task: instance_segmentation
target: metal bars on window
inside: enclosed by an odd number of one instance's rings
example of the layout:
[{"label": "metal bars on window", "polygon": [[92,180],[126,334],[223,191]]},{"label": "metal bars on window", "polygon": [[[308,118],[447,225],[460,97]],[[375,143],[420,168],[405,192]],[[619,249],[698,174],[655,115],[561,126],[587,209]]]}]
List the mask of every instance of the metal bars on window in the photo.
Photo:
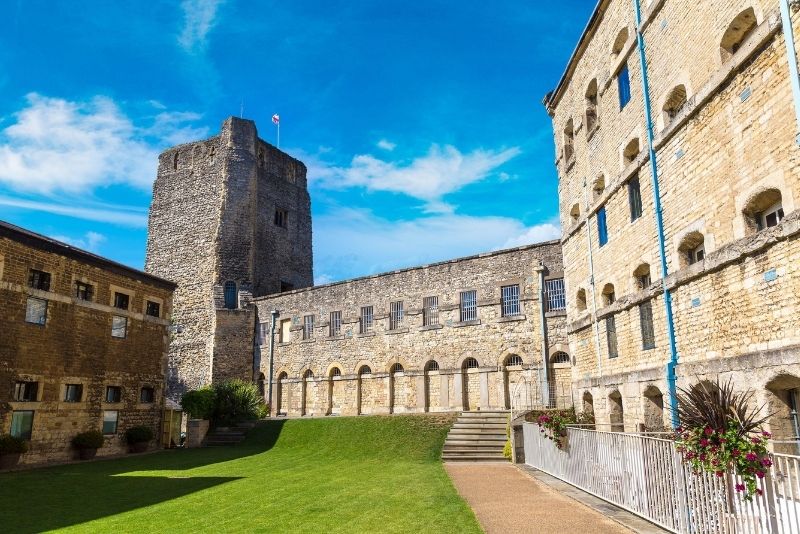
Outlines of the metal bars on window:
[{"label": "metal bars on window", "polygon": [[399,328],[402,326],[404,317],[403,302],[401,301],[390,302],[390,305],[389,329],[394,330]]},{"label": "metal bars on window", "polygon": [[642,346],[644,350],[647,350],[655,348],[655,340],[652,310],[652,301],[645,301],[639,307],[641,332],[642,338]]},{"label": "metal bars on window", "polygon": [[431,326],[439,324],[439,319],[438,296],[432,296],[423,298],[423,326]]},{"label": "metal bars on window", "polygon": [[373,306],[367,306],[361,308],[360,323],[360,333],[364,334],[372,332],[373,328],[373,321],[374,313]]},{"label": "metal bars on window", "polygon": [[460,321],[464,322],[477,320],[477,294],[476,290],[472,290],[468,291],[460,292]]},{"label": "metal bars on window", "polygon": [[313,338],[314,330],[314,317],[315,316],[311,315],[304,316],[303,331],[303,339],[305,340]]},{"label": "metal bars on window", "polygon": [[555,278],[557,279],[545,280],[545,290],[547,302],[547,311],[555,311],[564,310],[566,306],[564,278]]},{"label": "metal bars on window", "polygon": [[509,317],[521,315],[519,285],[515,284],[516,285],[504,286],[501,287],[501,313],[503,317]]},{"label": "metal bars on window", "polygon": [[335,337],[341,335],[341,330],[342,316],[341,311],[334,311],[330,313],[329,334],[330,337]]}]

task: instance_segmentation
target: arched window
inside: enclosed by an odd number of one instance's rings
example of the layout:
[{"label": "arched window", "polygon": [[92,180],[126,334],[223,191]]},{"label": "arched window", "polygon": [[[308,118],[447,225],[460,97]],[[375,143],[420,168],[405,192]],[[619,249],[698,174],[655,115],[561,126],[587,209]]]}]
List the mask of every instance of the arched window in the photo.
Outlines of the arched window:
[{"label": "arched window", "polygon": [[303,374],[303,378],[306,379],[314,378],[313,377],[313,373],[311,369],[307,369]]},{"label": "arched window", "polygon": [[582,311],[586,310],[587,306],[586,292],[584,288],[580,288],[577,293],[576,298],[576,306],[578,311]]},{"label": "arched window", "polygon": [[579,220],[580,216],[580,206],[578,203],[574,203],[570,210],[570,215],[572,222],[573,223],[575,223]]},{"label": "arched window", "polygon": [[431,360],[426,363],[424,370],[427,372],[430,371],[439,371],[440,369],[438,362],[434,360]]},{"label": "arched window", "polygon": [[464,369],[475,369],[479,368],[479,364],[477,360],[473,357],[469,357],[463,362],[462,367]]},{"label": "arched window", "polygon": [[592,185],[593,199],[596,200],[602,195],[606,186],[604,174],[600,174],[595,180]]},{"label": "arched window", "polygon": [[687,101],[687,93],[685,85],[681,84],[671,90],[662,108],[662,111],[664,115],[664,125],[667,125],[678,115],[685,105]]},{"label": "arched window", "polygon": [[574,133],[573,120],[569,118],[564,129],[563,144],[563,155],[565,164],[569,164],[573,160],[574,152]]},{"label": "arched window", "polygon": [[358,373],[360,375],[370,375],[371,373],[371,368],[367,365],[362,365],[359,370]]},{"label": "arched window", "polygon": [[624,26],[618,33],[612,45],[611,53],[615,56],[619,55],[628,40],[628,28]]},{"label": "arched window", "polygon": [[723,63],[729,60],[741,47],[756,27],[757,20],[755,14],[754,9],[750,7],[741,12],[730,24],[723,35],[720,44],[720,52]]},{"label": "arched window", "polygon": [[586,107],[585,120],[587,136],[590,136],[597,126],[597,99],[598,95],[597,80],[593,79],[589,84],[585,95],[586,103]]},{"label": "arched window", "polygon": [[333,367],[330,372],[330,377],[340,377],[341,375],[341,370],[337,367]]},{"label": "arched window", "polygon": [[403,364],[397,363],[393,364],[390,369],[390,374],[394,375],[395,374],[404,372],[404,369],[402,365]]},{"label": "arched window", "polygon": [[644,263],[638,266],[633,272],[633,276],[635,280],[636,288],[639,290],[643,290],[649,288],[652,283],[651,277],[650,264]]},{"label": "arched window", "polygon": [[626,165],[632,163],[637,157],[641,150],[639,137],[632,139],[625,147],[623,150],[623,160]]},{"label": "arched window", "polygon": [[688,234],[683,238],[678,248],[680,255],[680,263],[682,267],[696,263],[703,260],[705,256],[704,239],[704,235],[696,231]]},{"label": "arched window", "polygon": [[608,283],[603,286],[602,293],[603,301],[606,306],[613,304],[615,301],[615,289],[613,284]]},{"label": "arched window", "polygon": [[589,391],[585,391],[582,398],[583,404],[582,406],[584,414],[589,414],[594,415],[593,396]]},{"label": "arched window", "polygon": [[551,360],[553,364],[570,364],[570,358],[568,354],[561,351],[557,351],[551,356]]},{"label": "arched window", "polygon": [[609,406],[609,415],[611,430],[613,432],[624,432],[624,414],[622,398],[620,392],[615,390],[608,396]]},{"label": "arched window", "polygon": [[523,360],[520,355],[512,354],[506,358],[505,366],[522,366],[523,364]]},{"label": "arched window", "polygon": [[764,229],[775,226],[780,223],[784,216],[781,192],[777,189],[772,188],[763,191],[754,196],[747,204],[743,211],[745,217],[748,233],[751,234]]},{"label": "arched window", "polygon": [[234,309],[238,308],[238,303],[236,283],[233,281],[226,281],[224,284],[224,298],[225,308],[230,309]]},{"label": "arched window", "polygon": [[278,381],[288,379],[288,374],[285,370],[278,375]]}]

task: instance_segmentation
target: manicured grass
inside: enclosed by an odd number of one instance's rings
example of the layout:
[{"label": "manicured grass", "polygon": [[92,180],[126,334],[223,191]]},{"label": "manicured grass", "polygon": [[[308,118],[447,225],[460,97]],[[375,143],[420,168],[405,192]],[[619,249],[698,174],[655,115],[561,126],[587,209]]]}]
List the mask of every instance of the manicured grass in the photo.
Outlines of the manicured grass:
[{"label": "manicured grass", "polygon": [[467,533],[481,531],[470,508],[457,494],[438,459],[450,421],[428,416],[396,416],[274,421],[254,429],[244,443],[234,447],[172,451],[0,475],[0,532],[38,532],[57,529],[82,532],[358,532],[403,532]]}]

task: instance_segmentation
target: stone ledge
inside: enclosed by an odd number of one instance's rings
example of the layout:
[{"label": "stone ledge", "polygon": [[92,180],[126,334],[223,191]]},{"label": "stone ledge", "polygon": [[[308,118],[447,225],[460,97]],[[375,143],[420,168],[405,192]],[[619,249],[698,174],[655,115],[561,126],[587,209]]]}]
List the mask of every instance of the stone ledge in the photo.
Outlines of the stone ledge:
[{"label": "stone ledge", "polygon": [[437,325],[432,325],[424,326],[418,329],[418,332],[422,332],[441,329],[445,326],[441,324],[435,324]]},{"label": "stone ledge", "polygon": [[309,338],[311,339],[300,340],[300,343],[303,344],[312,343],[316,342],[316,338]]},{"label": "stone ledge", "polygon": [[567,314],[565,309],[562,310],[558,310],[550,311],[545,312],[545,317],[547,318],[560,317],[566,317]]},{"label": "stone ledge", "polygon": [[362,338],[371,337],[376,335],[376,332],[372,331],[373,332],[359,333],[354,335],[358,338]]},{"label": "stone ledge", "polygon": [[331,341],[344,340],[346,336],[342,335],[337,335],[339,336],[328,336],[323,338],[324,341]]},{"label": "stone ledge", "polygon": [[501,323],[524,321],[526,320],[526,316],[524,315],[517,315],[513,316],[508,316],[499,318],[494,322]]},{"label": "stone ledge", "polygon": [[479,318],[475,320],[466,321],[454,322],[451,327],[457,328],[471,326],[477,326],[481,324],[481,320]]},{"label": "stone ledge", "polygon": [[407,327],[404,327],[400,328],[391,330],[387,330],[383,333],[386,335],[391,335],[407,333],[409,332],[409,328]]}]

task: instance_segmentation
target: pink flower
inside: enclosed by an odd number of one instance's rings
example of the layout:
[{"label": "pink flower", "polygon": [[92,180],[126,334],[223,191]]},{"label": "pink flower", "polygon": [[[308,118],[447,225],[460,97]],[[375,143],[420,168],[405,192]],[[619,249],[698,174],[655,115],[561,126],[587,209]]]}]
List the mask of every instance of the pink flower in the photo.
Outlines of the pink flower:
[{"label": "pink flower", "polygon": [[731,455],[734,457],[736,457],[740,455],[740,451],[738,449],[734,449],[731,451]]},{"label": "pink flower", "polygon": [[716,471],[716,476],[721,478],[722,477],[724,476],[724,472],[722,471]]},{"label": "pink flower", "polygon": [[706,436],[710,436],[713,435],[714,431],[710,427],[706,427],[704,431],[704,432]]},{"label": "pink flower", "polygon": [[761,442],[761,438],[757,437],[754,437],[750,439],[753,444],[758,444]]},{"label": "pink flower", "polygon": [[755,453],[751,452],[746,455],[746,459],[749,461],[754,461],[758,459],[757,455]]},{"label": "pink flower", "polygon": [[736,483],[735,488],[737,492],[741,492],[745,490],[745,485],[743,484],[737,484]]},{"label": "pink flower", "polygon": [[772,465],[772,463],[770,459],[768,458],[763,458],[761,462],[764,467],[771,467]]},{"label": "pink flower", "polygon": [[707,439],[703,438],[701,439],[700,440],[700,445],[706,447],[704,446],[708,446],[710,442]]},{"label": "pink flower", "polygon": [[766,438],[771,438],[771,433],[767,431],[763,431],[765,432],[762,432],[762,436],[764,436]]},{"label": "pink flower", "polygon": [[683,428],[680,426],[679,425],[676,429],[676,432],[681,433],[683,432]]},{"label": "pink flower", "polygon": [[761,489],[756,489],[757,496],[758,495],[760,496],[763,495],[763,490]]},{"label": "pink flower", "polygon": [[763,471],[758,471],[757,470],[756,475],[759,479],[763,479],[765,475],[765,472]]},{"label": "pink flower", "polygon": [[704,453],[700,453],[698,457],[700,461],[705,461],[706,459],[706,454]]}]

